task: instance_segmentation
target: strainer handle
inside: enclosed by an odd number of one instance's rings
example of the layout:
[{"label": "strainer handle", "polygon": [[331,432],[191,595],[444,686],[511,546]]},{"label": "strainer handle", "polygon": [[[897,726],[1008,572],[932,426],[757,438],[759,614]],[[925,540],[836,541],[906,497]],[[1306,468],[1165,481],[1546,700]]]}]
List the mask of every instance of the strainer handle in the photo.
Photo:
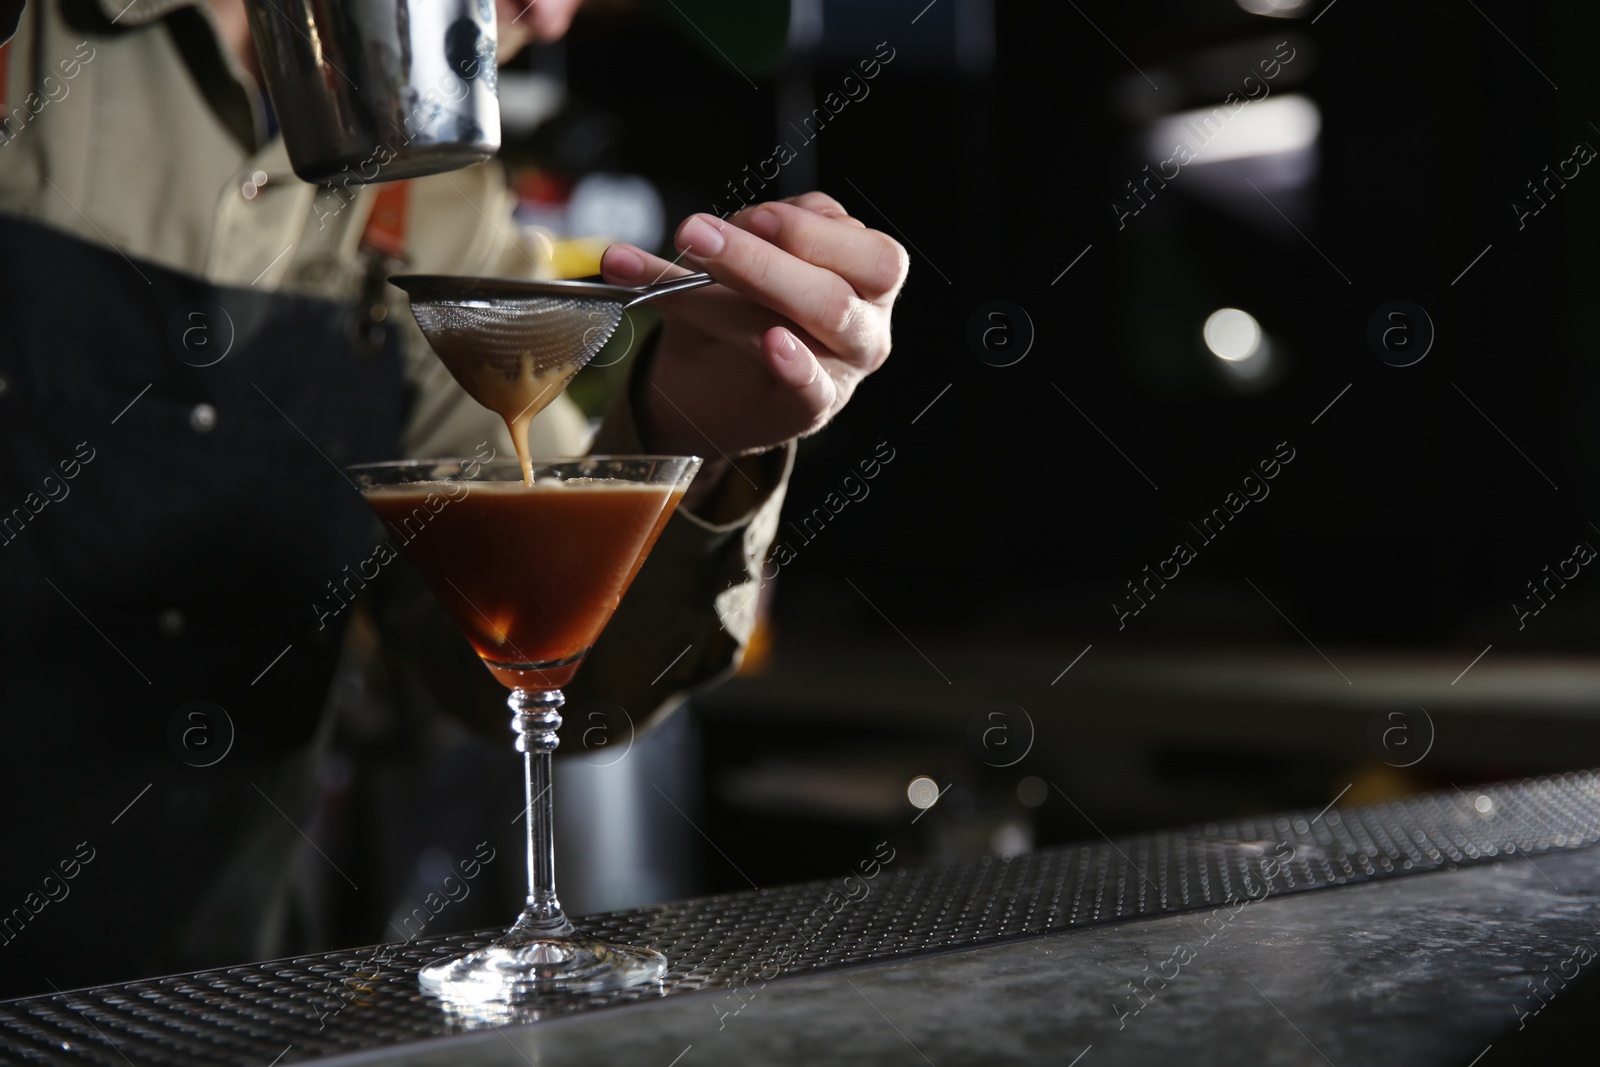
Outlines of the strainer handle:
[{"label": "strainer handle", "polygon": [[636,288],[634,292],[638,294],[630,298],[622,307],[628,308],[659,296],[693,289],[711,284],[715,281],[709,274],[698,272]]}]

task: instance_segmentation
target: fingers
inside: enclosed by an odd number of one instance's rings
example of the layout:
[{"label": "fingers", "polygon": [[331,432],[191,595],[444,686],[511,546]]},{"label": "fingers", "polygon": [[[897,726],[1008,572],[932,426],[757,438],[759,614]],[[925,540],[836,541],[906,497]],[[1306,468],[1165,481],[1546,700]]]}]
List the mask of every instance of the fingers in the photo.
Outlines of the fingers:
[{"label": "fingers", "polygon": [[[749,352],[752,361],[762,365],[782,394],[783,423],[803,435],[823,426],[846,394],[839,383],[854,381],[853,368],[820,346],[816,339],[779,320],[775,313],[727,289],[716,287],[693,295],[708,306],[686,317],[697,331],[735,349]],[[664,273],[669,278],[684,270],[634,247],[616,243],[602,257],[602,274],[613,284],[633,285],[645,283]]]},{"label": "fingers", "polygon": [[[838,219],[800,205],[786,202],[760,205],[734,215],[731,221],[806,262],[827,269],[843,277],[862,298],[877,302],[897,292],[905,280],[910,260],[903,246],[883,233],[860,226],[840,226]],[[832,203],[831,198],[816,195]]]},{"label": "fingers", "polygon": [[[860,221],[849,217],[835,199],[820,192],[811,192],[779,202],[757,205],[730,216],[730,221],[807,262],[833,271],[846,279],[861,297],[879,303],[903,286],[910,260],[904,248],[885,234],[867,229]],[[690,270],[647,255],[632,246],[612,245],[602,260],[602,273],[615,284],[638,285],[688,274]],[[855,233],[840,230],[837,223],[846,223]],[[651,266],[640,266],[647,259]]]},{"label": "fingers", "polygon": [[818,191],[811,191],[806,193],[783,199],[783,203],[792,204],[832,219],[844,222],[857,228],[865,228],[865,224],[850,216],[845,208],[833,197]]},{"label": "fingers", "polygon": [[[635,286],[675,277],[699,268],[722,284],[674,300],[663,312],[677,324],[708,338],[715,337],[753,355],[760,348],[772,373],[788,384],[833,391],[834,403],[860,372],[870,372],[884,361],[891,346],[887,311],[905,281],[910,259],[897,241],[850,218],[838,201],[817,191],[778,202],[756,205],[725,219],[699,213],[684,221],[675,235],[681,262],[670,262],[628,245],[612,245],[601,258],[602,274],[610,283]],[[788,349],[773,346],[793,339],[831,381],[817,382],[805,360],[798,370],[783,359]],[[794,379],[804,369],[803,383]]]},{"label": "fingers", "polygon": [[689,269],[674,265],[663,259],[649,254],[634,246],[617,242],[607,248],[601,257],[601,274],[608,283],[627,286],[640,286],[656,280],[666,280],[690,273]]},{"label": "fingers", "polygon": [[868,311],[879,311],[866,303],[840,274],[805,261],[730,222],[699,213],[681,224],[675,240],[687,260],[710,273],[722,284],[793,321],[839,355],[871,359],[872,353],[859,352],[858,339],[868,338],[871,333]]},{"label": "fingers", "polygon": [[[672,298],[672,303],[661,305],[670,317],[683,320],[699,332],[755,354],[762,349],[764,336],[776,326],[782,326],[798,336],[802,346],[824,362],[838,363],[838,358],[813,337],[778,314],[723,286],[713,286]],[[688,270],[627,244],[616,244],[609,247],[601,260],[603,276],[608,283],[630,286],[644,284],[659,278],[673,278]]]},{"label": "fingers", "polygon": [[[760,337],[771,326],[784,324],[780,315],[723,286],[711,286],[673,297],[658,306],[667,317],[689,320],[700,331],[729,340],[744,338],[753,352]],[[669,280],[691,272],[688,268],[644,252],[634,246],[619,243],[609,247],[601,258],[602,275],[608,283],[629,286],[639,286],[658,280]]]},{"label": "fingers", "polygon": [[815,356],[792,332],[782,327],[774,327],[762,337],[762,351],[769,368],[780,384],[786,387],[792,402],[799,410],[800,420],[808,425],[807,433],[820,427],[831,414],[839,395],[838,385]]}]

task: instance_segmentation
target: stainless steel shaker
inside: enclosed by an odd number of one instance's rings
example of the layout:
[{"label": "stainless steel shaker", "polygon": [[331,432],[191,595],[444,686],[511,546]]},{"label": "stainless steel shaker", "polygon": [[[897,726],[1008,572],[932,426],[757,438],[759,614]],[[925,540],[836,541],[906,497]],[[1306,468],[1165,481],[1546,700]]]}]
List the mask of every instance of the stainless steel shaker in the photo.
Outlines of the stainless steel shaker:
[{"label": "stainless steel shaker", "polygon": [[334,185],[380,182],[458,169],[490,158],[500,147],[499,107],[496,92],[496,30],[494,0],[245,0],[264,78],[295,173],[306,181]]}]

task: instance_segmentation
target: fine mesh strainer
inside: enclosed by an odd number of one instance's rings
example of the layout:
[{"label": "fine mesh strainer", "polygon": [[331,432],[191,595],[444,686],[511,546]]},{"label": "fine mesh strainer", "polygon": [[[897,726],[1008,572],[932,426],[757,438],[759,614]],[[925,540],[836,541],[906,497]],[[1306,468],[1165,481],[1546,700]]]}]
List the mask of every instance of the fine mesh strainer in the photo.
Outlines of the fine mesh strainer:
[{"label": "fine mesh strainer", "polygon": [[488,374],[511,381],[527,374],[539,380],[559,374],[567,378],[587,363],[614,333],[626,309],[656,297],[712,284],[713,279],[705,273],[695,273],[636,288],[572,281],[530,281],[438,275],[394,275],[388,280],[409,294],[413,315],[430,345],[463,385]]}]

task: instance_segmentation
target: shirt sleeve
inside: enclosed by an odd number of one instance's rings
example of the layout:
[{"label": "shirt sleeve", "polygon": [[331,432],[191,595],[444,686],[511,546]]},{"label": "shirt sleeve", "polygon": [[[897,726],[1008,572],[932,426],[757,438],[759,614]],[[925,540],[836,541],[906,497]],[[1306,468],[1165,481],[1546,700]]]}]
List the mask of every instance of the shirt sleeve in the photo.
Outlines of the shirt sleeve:
[{"label": "shirt sleeve", "polygon": [[[762,568],[773,543],[796,447],[792,441],[780,449],[732,460],[712,495],[699,505],[700,514],[717,517],[714,522],[681,508],[669,520],[652,551],[566,694],[573,703],[600,698],[623,708],[639,732],[648,731],[696,689],[713,685],[737,669],[755,624]],[[647,371],[655,339],[637,357],[629,382],[618,394],[590,449],[593,454],[648,454],[635,417],[634,388]]]}]

